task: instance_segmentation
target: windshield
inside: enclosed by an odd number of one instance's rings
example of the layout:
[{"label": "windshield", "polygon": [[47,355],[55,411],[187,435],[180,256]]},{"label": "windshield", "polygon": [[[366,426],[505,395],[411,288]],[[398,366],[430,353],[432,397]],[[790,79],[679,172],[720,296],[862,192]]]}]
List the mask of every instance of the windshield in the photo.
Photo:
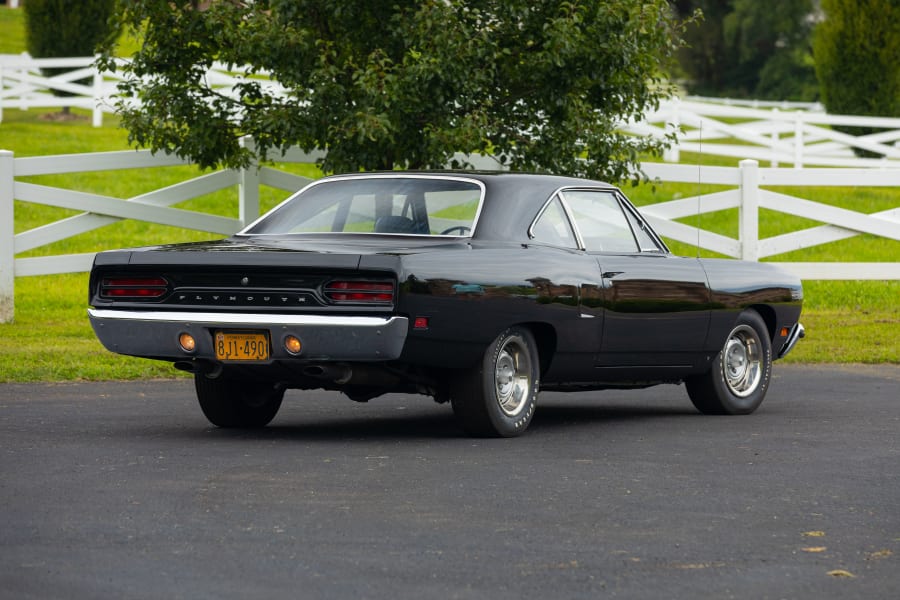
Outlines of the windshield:
[{"label": "windshield", "polygon": [[242,233],[249,235],[270,234],[350,233],[421,235],[428,236],[469,236],[474,227],[483,196],[483,188],[479,182],[467,179],[436,176],[387,176],[364,176],[322,180],[312,184],[274,210]]}]

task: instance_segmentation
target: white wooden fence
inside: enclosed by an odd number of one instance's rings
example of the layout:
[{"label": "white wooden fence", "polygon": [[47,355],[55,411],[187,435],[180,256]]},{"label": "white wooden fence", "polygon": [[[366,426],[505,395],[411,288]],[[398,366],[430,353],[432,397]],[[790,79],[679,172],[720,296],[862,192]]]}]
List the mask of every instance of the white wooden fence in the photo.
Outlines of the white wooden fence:
[{"label": "white wooden fence", "polygon": [[[900,118],[867,117],[826,114],[818,104],[701,98],[670,99],[639,122],[623,124],[623,128],[637,135],[662,136],[668,131],[677,131],[679,143],[666,154],[666,162],[678,162],[681,151],[740,158],[751,158],[774,165],[787,164],[796,167],[811,166],[900,168]],[[121,68],[114,72],[100,72],[95,69],[93,57],[50,59],[35,59],[24,55],[0,55],[0,123],[3,117],[3,110],[69,106],[90,109],[94,126],[101,126],[104,112],[112,112],[118,83],[124,76]],[[223,64],[216,64],[208,72],[205,80],[221,94],[231,95],[236,84],[245,80],[245,76]],[[856,136],[840,133],[830,128],[835,125],[870,127],[883,129],[877,133]],[[254,79],[266,86],[269,93],[280,95],[285,91],[277,81],[265,79],[265,73],[254,75]],[[869,150],[885,157],[876,159],[856,157],[853,148]],[[42,76],[41,68],[62,68],[70,70],[51,77]],[[75,95],[63,97],[53,96],[53,90],[64,91]]]},{"label": "white wooden fence", "polygon": [[[5,109],[54,108],[63,106],[86,109],[92,111],[92,123],[96,128],[102,125],[103,112],[114,112],[110,98],[115,95],[120,77],[115,74],[103,74],[95,68],[95,57],[55,58],[37,59],[24,55],[0,55],[0,123]],[[70,69],[48,78],[42,74],[41,68]],[[64,97],[53,95],[54,90],[71,94]],[[82,83],[86,78],[90,83]]]},{"label": "white wooden fence", "polygon": [[[678,162],[682,151],[737,158],[752,158],[775,167],[783,163],[798,168],[806,166],[900,168],[900,118],[868,117],[829,114],[816,110],[781,110],[776,106],[766,109],[707,101],[700,102],[689,99],[669,99],[658,110],[645,116],[642,121],[627,124],[624,128],[634,134],[661,137],[667,132],[677,132],[678,142],[665,155],[666,162]],[[831,129],[835,125],[875,128],[882,130],[866,135],[851,135]],[[883,158],[861,158],[854,155],[853,148],[863,149],[879,154]]]},{"label": "white wooden fence", "polygon": [[[900,169],[844,169],[832,168],[794,169],[760,168],[754,159],[744,159],[737,168],[646,163],[642,165],[646,174],[663,182],[701,183],[735,186],[735,189],[664,202],[641,207],[641,211],[661,235],[689,244],[699,243],[700,247],[742,260],[755,261],[864,234],[900,241],[900,206],[872,214],[866,214],[768,190],[761,187],[871,187],[900,188]],[[821,280],[900,280],[900,252],[874,263],[848,262],[777,262],[781,266],[804,279]],[[676,219],[728,209],[739,208],[739,236],[735,239],[679,223]],[[818,226],[762,239],[759,235],[759,209],[767,209],[824,223]]]},{"label": "white wooden fence", "polygon": [[[202,175],[134,197],[122,199],[20,181],[27,176],[170,166],[188,164],[174,155],[152,154],[148,151],[127,151],[17,158],[10,151],[0,150],[0,322],[11,322],[14,312],[14,277],[89,271],[95,253],[19,258],[15,255],[126,219],[132,219],[229,236],[259,217],[259,187],[264,185],[292,192],[306,184],[310,179],[267,167],[238,170],[222,170]],[[14,229],[14,199],[84,212],[78,215],[15,234]],[[232,187],[237,185],[238,219],[172,208],[173,204]],[[314,162],[319,156],[292,150],[279,160],[285,162]]]},{"label": "white wooden fence", "polygon": [[[2,122],[4,109],[15,109],[26,110],[32,108],[73,107],[91,110],[93,127],[101,127],[104,113],[113,113],[119,82],[124,79],[123,65],[128,61],[123,59],[117,60],[118,68],[115,72],[99,71],[95,65],[97,57],[53,58],[35,59],[24,53],[20,55],[0,55],[0,122]],[[228,65],[216,63],[206,72],[206,84],[225,96],[235,96],[235,86],[246,79],[243,73],[230,70]],[[277,96],[286,92],[279,82],[268,78],[264,70],[254,75],[254,80],[261,84],[267,92]],[[52,76],[44,76],[42,69],[69,69]],[[54,91],[67,92],[67,96],[55,96]]]},{"label": "white wooden fence", "polygon": [[[42,257],[15,257],[19,254],[128,218],[225,235],[238,231],[259,215],[259,187],[264,185],[291,192],[303,186],[309,179],[267,167],[213,172],[131,198],[123,199],[36,184],[21,179],[38,175],[155,167],[185,164],[176,157],[136,151],[16,158],[11,151],[0,150],[0,323],[13,320],[15,277],[88,271],[95,253]],[[866,233],[900,241],[900,207],[868,215],[766,190],[760,186],[843,186],[900,187],[900,169],[786,169],[760,168],[755,160],[743,160],[739,167],[704,167],[650,163],[643,164],[646,174],[663,182],[698,182],[733,186],[731,190],[656,204],[642,208],[659,234],[733,257],[753,261]],[[900,256],[892,256],[879,263],[778,263],[805,279],[900,279]],[[19,233],[14,232],[14,199],[82,211],[79,215]],[[238,219],[171,208],[172,204],[237,185]],[[812,219],[825,225],[759,240],[758,210],[769,209]],[[736,207],[740,214],[739,238],[734,239],[680,223],[674,219]],[[318,157],[295,150],[283,157],[283,162],[313,162]],[[478,156],[477,168],[498,168],[495,160]]]}]

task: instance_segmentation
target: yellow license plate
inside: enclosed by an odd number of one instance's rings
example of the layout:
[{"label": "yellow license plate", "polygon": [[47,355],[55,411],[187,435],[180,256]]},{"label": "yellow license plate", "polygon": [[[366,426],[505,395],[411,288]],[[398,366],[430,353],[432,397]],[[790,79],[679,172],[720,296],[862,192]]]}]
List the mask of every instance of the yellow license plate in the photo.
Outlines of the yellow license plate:
[{"label": "yellow license plate", "polygon": [[237,332],[215,331],[215,347],[216,359],[224,361],[264,361],[269,359],[270,354],[268,337],[266,333],[260,332]]}]

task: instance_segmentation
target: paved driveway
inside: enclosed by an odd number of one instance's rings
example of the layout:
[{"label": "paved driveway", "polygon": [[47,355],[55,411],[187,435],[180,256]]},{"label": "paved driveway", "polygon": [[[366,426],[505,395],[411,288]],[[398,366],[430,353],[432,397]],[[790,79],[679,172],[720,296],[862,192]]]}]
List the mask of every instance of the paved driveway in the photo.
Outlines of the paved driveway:
[{"label": "paved driveway", "polygon": [[4,598],[220,598],[269,597],[328,598],[899,598],[900,582],[900,367],[802,367],[778,364],[767,401],[750,417],[704,417],[694,412],[682,387],[664,386],[641,391],[544,395],[528,434],[508,441],[461,438],[448,408],[414,396],[388,396],[360,406],[336,394],[291,392],[270,428],[250,434],[209,428],[194,400],[190,381],[0,386],[0,595]]}]

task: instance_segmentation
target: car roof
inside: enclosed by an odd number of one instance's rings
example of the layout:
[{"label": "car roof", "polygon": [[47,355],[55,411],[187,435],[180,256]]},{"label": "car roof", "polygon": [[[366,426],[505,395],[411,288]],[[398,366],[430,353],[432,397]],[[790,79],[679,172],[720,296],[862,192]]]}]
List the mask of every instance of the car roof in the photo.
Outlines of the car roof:
[{"label": "car roof", "polygon": [[409,177],[422,176],[441,176],[456,177],[479,181],[485,187],[485,199],[472,239],[477,239],[522,242],[528,241],[527,231],[537,213],[555,192],[563,188],[591,188],[615,190],[615,186],[605,182],[574,177],[501,171],[445,170],[395,171],[345,174],[328,177],[321,180],[345,178],[349,176],[356,178],[364,178],[368,176],[381,177],[388,175]]}]

